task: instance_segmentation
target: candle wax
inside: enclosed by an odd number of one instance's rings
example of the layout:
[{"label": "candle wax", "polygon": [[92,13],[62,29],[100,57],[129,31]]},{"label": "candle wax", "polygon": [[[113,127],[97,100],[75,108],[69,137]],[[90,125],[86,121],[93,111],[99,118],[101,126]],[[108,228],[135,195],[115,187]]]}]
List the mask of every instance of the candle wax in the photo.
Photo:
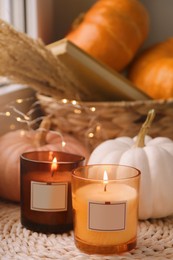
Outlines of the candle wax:
[{"label": "candle wax", "polygon": [[[125,243],[136,237],[137,229],[137,216],[138,208],[137,193],[135,189],[125,184],[109,183],[106,186],[106,191],[104,191],[104,184],[90,184],[82,187],[77,190],[73,196],[73,203],[75,227],[75,236],[79,238],[82,241],[92,245],[117,245]],[[89,229],[88,225],[89,217],[89,202],[98,202],[103,203],[108,202],[113,203],[124,202],[126,206],[125,215],[125,228],[121,230],[109,231],[103,231],[93,230]],[[97,217],[99,222],[99,214]]]}]

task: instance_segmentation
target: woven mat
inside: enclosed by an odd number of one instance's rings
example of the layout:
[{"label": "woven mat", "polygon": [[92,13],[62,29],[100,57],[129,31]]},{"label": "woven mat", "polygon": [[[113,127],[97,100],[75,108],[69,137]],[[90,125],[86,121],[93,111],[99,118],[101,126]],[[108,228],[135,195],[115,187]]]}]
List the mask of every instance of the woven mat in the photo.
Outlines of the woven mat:
[{"label": "woven mat", "polygon": [[88,255],[81,252],[75,247],[73,237],[73,231],[67,234],[57,235],[53,234],[47,235],[40,233],[32,232],[21,226],[20,219],[20,209],[19,205],[0,201],[0,260],[16,260],[28,260],[43,259],[47,260],[55,259],[59,260],[60,259],[64,260],[68,259],[73,260],[110,260],[114,259],[118,260],[141,259],[143,260],[148,259],[159,259],[163,260],[168,259],[173,259],[173,218],[166,218],[161,220],[143,221],[139,222],[137,248],[132,252],[121,255],[108,256]]}]

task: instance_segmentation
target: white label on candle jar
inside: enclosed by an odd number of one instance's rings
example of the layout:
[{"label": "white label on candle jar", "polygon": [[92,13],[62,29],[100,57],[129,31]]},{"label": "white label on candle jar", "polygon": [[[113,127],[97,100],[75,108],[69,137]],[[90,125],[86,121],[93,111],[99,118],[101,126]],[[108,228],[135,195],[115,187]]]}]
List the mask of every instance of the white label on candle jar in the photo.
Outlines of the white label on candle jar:
[{"label": "white label on candle jar", "polygon": [[68,183],[51,183],[39,182],[31,181],[31,210],[40,211],[56,212],[57,211],[66,211],[67,209],[67,205],[68,187]]},{"label": "white label on candle jar", "polygon": [[89,211],[88,224],[88,228],[92,230],[103,231],[115,231],[124,230],[126,225],[126,201],[120,202],[107,202],[103,203],[99,202],[91,202],[90,200],[89,205]]}]

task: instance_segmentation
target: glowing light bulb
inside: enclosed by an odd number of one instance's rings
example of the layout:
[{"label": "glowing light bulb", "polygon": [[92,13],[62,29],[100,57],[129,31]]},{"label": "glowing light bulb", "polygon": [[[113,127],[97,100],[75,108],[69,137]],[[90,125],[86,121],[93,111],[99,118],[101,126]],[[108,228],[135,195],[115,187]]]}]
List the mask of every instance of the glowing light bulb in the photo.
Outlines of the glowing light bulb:
[{"label": "glowing light bulb", "polygon": [[23,103],[23,99],[18,99],[17,98],[16,103],[20,104]]},{"label": "glowing light bulb", "polygon": [[76,106],[77,102],[76,100],[72,100],[71,102],[74,106],[75,104]]},{"label": "glowing light bulb", "polygon": [[90,132],[88,135],[89,138],[93,138],[94,137],[94,133]]},{"label": "glowing light bulb", "polygon": [[68,101],[67,99],[62,99],[62,103],[66,104]]},{"label": "glowing light bulb", "polygon": [[90,109],[93,113],[94,111],[95,113],[96,109],[95,107],[91,107]]},{"label": "glowing light bulb", "polygon": [[8,117],[12,114],[8,111],[4,113],[6,114],[5,115]]},{"label": "glowing light bulb", "polygon": [[15,119],[19,122],[21,122],[21,119],[22,118],[18,117]]},{"label": "glowing light bulb", "polygon": [[62,141],[62,147],[65,147],[66,146],[66,142],[64,141]]}]

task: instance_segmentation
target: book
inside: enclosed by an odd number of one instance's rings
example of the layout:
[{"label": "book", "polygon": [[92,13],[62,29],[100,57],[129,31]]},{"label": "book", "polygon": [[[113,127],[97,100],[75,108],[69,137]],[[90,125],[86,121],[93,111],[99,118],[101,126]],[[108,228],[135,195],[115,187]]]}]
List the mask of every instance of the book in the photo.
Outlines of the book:
[{"label": "book", "polygon": [[147,100],[151,99],[147,95],[135,87],[126,77],[105,65],[92,57],[80,48],[65,38],[48,45],[47,46],[52,52],[53,54],[57,56],[64,65],[67,66],[83,87],[88,88],[90,93],[90,97],[86,97],[86,101],[124,101]]}]

